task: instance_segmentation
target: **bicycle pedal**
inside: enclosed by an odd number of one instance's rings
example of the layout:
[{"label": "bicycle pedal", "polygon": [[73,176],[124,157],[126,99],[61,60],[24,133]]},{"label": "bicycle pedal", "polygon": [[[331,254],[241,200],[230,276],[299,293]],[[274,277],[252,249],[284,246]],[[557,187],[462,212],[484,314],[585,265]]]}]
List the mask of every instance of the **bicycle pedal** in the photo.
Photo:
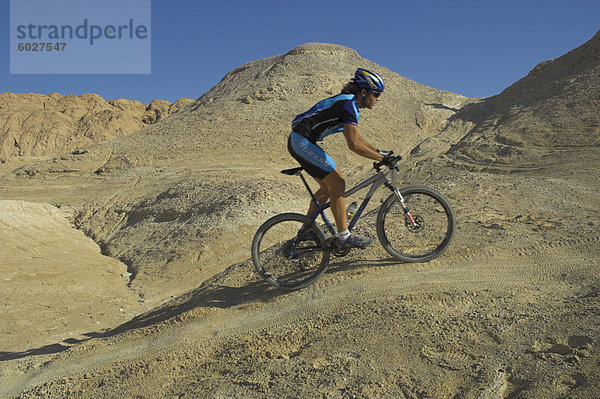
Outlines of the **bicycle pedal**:
[{"label": "bicycle pedal", "polygon": [[334,256],[338,257],[342,257],[348,254],[351,248],[343,248],[343,249],[339,247],[339,238],[337,237],[331,237],[328,241],[329,248],[330,248]]},{"label": "bicycle pedal", "polygon": [[339,249],[339,238],[335,236],[328,239],[328,247],[331,249]]}]

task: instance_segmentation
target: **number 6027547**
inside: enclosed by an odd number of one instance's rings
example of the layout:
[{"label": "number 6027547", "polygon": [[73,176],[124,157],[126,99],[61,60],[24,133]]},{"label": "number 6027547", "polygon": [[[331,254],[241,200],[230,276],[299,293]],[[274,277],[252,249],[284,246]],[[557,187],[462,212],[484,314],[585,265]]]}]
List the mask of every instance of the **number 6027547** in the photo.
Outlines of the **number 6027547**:
[{"label": "number 6027547", "polygon": [[17,46],[18,51],[37,52],[64,51],[67,43],[63,43],[55,42],[57,43],[45,42],[35,42],[31,43],[27,42],[20,42]]}]

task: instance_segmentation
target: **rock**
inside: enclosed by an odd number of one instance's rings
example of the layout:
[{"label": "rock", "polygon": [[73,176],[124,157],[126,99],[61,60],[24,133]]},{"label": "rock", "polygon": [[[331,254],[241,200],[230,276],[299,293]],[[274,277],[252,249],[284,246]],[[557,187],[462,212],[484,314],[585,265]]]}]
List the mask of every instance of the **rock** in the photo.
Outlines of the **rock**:
[{"label": "rock", "polygon": [[189,99],[180,99],[173,104],[163,100],[154,100],[147,106],[138,101],[121,99],[107,101],[97,94],[87,93],[79,96],[54,93],[48,95],[28,93],[0,93],[0,120],[6,121],[0,126],[0,157],[48,156],[57,155],[100,142],[129,134],[167,117],[193,101]]}]

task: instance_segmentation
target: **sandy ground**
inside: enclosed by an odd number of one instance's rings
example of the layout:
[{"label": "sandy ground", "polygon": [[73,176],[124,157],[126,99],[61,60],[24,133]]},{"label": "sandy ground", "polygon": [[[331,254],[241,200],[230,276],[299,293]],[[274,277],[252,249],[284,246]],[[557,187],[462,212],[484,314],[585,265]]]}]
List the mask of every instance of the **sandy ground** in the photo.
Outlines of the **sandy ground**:
[{"label": "sandy ground", "polygon": [[[330,271],[312,287],[293,293],[281,292],[258,280],[249,260],[233,265],[195,289],[117,327],[28,351],[4,352],[0,370],[2,397],[201,397],[216,398],[261,397],[386,398],[556,398],[563,397],[594,398],[600,395],[599,355],[598,242],[598,221],[589,216],[598,214],[598,186],[591,184],[596,173],[562,176],[554,170],[549,177],[539,173],[515,176],[451,170],[431,177],[431,183],[448,195],[455,206],[459,223],[455,241],[442,257],[425,264],[397,264],[377,245],[332,261]],[[375,236],[373,215],[365,217],[361,232]],[[557,195],[570,191],[569,199]],[[55,318],[63,311],[56,307]]]},{"label": "sandy ground", "polygon": [[115,326],[128,320],[137,313],[140,306],[136,297],[127,286],[130,277],[126,266],[114,259],[101,255],[99,246],[80,231],[75,229],[69,221],[67,214],[48,204],[40,204],[21,201],[0,201],[0,246],[2,250],[2,260],[0,267],[2,294],[0,305],[2,316],[0,331],[2,338],[2,358],[7,350],[36,354],[30,350],[43,344],[60,347],[59,342],[77,339],[82,334]]}]

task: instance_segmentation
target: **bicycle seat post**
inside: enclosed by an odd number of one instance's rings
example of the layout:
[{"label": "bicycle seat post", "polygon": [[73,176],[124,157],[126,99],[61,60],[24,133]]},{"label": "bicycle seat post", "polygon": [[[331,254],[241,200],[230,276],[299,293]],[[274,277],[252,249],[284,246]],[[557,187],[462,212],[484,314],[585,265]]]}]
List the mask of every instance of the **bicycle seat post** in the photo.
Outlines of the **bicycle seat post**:
[{"label": "bicycle seat post", "polygon": [[318,209],[321,206],[315,196],[303,174],[302,175],[301,171],[298,171],[297,173],[300,177],[304,185],[308,191],[312,199],[315,203]]}]

